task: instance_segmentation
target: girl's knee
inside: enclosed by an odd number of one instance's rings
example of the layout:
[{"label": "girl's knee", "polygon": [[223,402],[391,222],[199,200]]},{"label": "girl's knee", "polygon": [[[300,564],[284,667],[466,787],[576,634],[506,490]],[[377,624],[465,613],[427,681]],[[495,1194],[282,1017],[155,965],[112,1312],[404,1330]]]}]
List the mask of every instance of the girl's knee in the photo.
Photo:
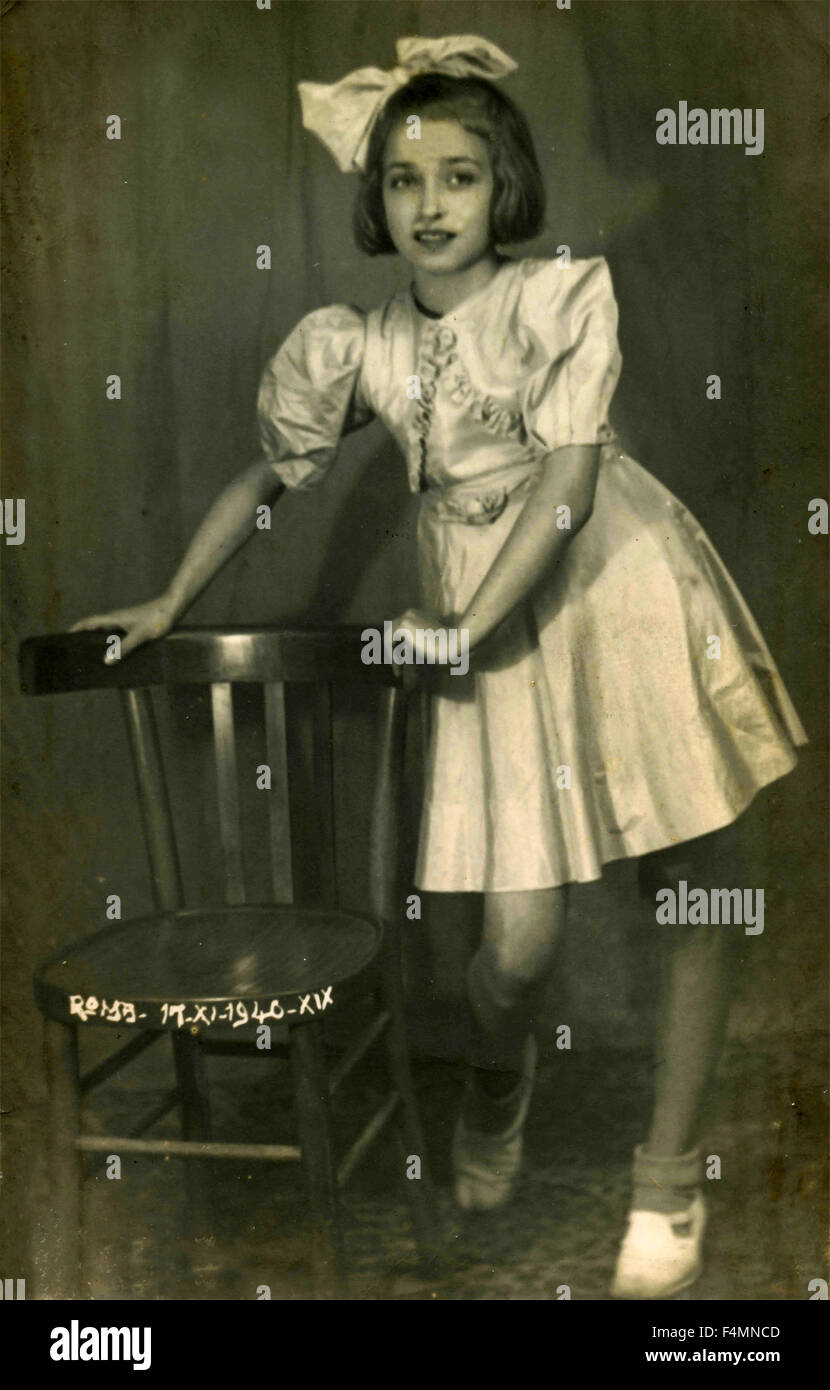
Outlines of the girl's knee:
[{"label": "girl's knee", "polygon": [[522,993],[537,984],[547,973],[566,918],[567,892],[564,888],[488,895],[485,907],[485,925],[480,954],[483,965],[494,985],[509,993]]},{"label": "girl's knee", "polygon": [[481,953],[482,969],[495,1002],[505,1005],[510,1004],[541,982],[550,968],[550,953],[539,948],[531,952],[521,952],[503,945],[499,947],[483,948]]},{"label": "girl's knee", "polygon": [[494,996],[503,996],[504,1002],[520,997],[543,981],[549,973],[555,953],[555,943],[553,939],[514,940],[500,938],[483,941],[480,952],[481,966],[487,978]]}]

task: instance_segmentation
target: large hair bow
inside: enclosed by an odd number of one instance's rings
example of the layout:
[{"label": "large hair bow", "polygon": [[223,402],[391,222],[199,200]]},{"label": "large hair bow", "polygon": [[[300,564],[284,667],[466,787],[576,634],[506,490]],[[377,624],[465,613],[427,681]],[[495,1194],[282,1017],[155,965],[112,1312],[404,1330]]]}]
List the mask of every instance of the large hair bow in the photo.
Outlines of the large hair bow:
[{"label": "large hair bow", "polygon": [[436,72],[455,77],[475,76],[488,79],[501,78],[516,70],[518,65],[496,46],[484,38],[471,35],[458,35],[439,38],[406,37],[398,40],[396,46],[398,66],[388,71],[370,67],[358,69],[332,85],[308,82],[298,83],[304,126],[318,136],[334,156],[341,170],[345,172],[364,169],[371,130],[388,99],[417,73]]}]

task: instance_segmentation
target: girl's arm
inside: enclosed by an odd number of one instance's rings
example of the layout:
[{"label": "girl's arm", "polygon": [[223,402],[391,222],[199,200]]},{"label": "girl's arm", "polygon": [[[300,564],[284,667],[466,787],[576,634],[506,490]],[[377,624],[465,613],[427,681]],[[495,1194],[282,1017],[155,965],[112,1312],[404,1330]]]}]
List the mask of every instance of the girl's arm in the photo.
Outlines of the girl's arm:
[{"label": "girl's arm", "polygon": [[[526,502],[511,532],[465,611],[454,626],[468,631],[470,650],[481,643],[532,589],[541,577],[560,561],[570,543],[591,516],[600,460],[600,447],[593,445],[570,445],[556,450],[545,457],[538,482]],[[570,510],[570,529],[563,529],[557,523],[562,514],[556,510],[565,504]]]},{"label": "girl's arm", "polygon": [[190,606],[201,591],[255,530],[257,507],[263,505],[273,507],[285,489],[266,460],[259,460],[228,485],[217,498],[195,534],[165,595],[170,608],[172,624]]},{"label": "girl's arm", "polygon": [[159,597],[144,604],[87,618],[75,624],[71,631],[117,627],[126,630],[120,648],[122,657],[144,641],[164,635],[222,567],[255,530],[257,506],[274,506],[285,489],[266,460],[259,460],[230,483],[214,502],[191,542],[167,590]]}]

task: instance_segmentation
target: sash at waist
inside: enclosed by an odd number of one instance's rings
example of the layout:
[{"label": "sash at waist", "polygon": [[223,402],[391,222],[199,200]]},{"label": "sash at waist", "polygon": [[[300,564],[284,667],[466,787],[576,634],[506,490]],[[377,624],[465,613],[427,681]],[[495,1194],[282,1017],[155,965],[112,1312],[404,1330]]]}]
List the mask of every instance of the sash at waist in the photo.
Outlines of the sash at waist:
[{"label": "sash at waist", "polygon": [[[421,503],[429,515],[440,521],[464,523],[470,525],[488,525],[498,519],[509,505],[524,501],[540,475],[540,469],[532,463],[475,481],[453,484],[443,487],[431,485],[421,494]],[[619,439],[606,427],[599,442],[604,462],[626,457],[621,451]]]},{"label": "sash at waist", "polygon": [[495,521],[509,505],[515,502],[523,502],[539,475],[538,469],[524,472],[519,478],[512,477],[499,484],[487,479],[477,483],[459,484],[443,488],[429,487],[421,496],[422,507],[435,519],[448,522],[459,522],[471,525],[487,525]]}]

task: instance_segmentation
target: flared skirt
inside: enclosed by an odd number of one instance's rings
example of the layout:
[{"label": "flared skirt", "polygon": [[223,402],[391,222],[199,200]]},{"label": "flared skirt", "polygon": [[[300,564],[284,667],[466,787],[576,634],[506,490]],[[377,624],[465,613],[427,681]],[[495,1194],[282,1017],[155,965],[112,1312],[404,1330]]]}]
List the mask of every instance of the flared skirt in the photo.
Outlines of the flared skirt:
[{"label": "flared skirt", "polygon": [[[570,544],[563,559],[472,657],[468,675],[440,674],[430,705],[430,737],[415,883],[425,891],[518,891],[595,880],[606,862],[645,854],[698,837],[734,821],[761,788],[791,770],[806,735],[757,624],[713,545],[691,513],[649,472],[617,448],[604,449],[592,516]],[[419,520],[419,549],[424,600],[431,610],[457,619],[468,604],[519,516],[524,497],[510,504],[491,524],[473,525],[447,518],[426,493]]]}]

